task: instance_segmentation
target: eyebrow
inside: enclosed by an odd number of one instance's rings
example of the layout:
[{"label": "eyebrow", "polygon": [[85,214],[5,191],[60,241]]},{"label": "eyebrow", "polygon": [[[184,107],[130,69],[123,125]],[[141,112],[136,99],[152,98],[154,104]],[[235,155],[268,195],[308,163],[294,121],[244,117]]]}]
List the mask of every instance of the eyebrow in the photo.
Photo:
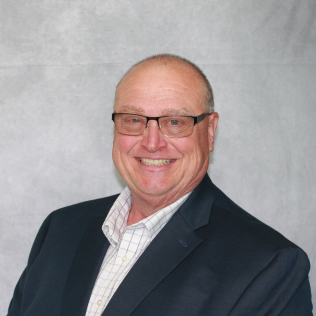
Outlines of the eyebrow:
[{"label": "eyebrow", "polygon": [[[189,109],[184,107],[180,109],[167,108],[163,108],[161,112],[162,114],[159,116],[181,115],[193,116],[194,115],[192,111],[192,110]],[[144,109],[138,107],[127,105],[123,105],[121,109],[121,112],[133,113],[138,114],[144,114]]]},{"label": "eyebrow", "polygon": [[166,108],[162,110],[162,112],[164,116],[175,115],[186,115],[191,116],[193,115],[192,110],[188,109],[184,107],[180,109],[178,109]]},{"label": "eyebrow", "polygon": [[144,113],[143,109],[142,109],[138,107],[127,105],[123,105],[121,109],[121,112],[129,112],[133,113],[142,114]]}]

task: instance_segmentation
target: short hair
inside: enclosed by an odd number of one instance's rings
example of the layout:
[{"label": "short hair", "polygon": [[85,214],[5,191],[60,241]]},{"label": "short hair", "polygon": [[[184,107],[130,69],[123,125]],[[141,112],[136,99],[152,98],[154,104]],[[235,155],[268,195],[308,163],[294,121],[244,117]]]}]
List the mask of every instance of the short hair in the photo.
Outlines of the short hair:
[{"label": "short hair", "polygon": [[146,58],[138,62],[131,67],[129,69],[124,75],[119,82],[116,87],[115,96],[116,101],[118,89],[120,85],[126,76],[134,69],[138,66],[143,64],[150,63],[148,64],[166,65],[169,63],[184,64],[192,69],[199,76],[203,83],[205,90],[205,101],[204,106],[207,113],[214,113],[214,98],[212,88],[206,76],[200,68],[196,65],[190,61],[185,58],[172,54],[158,54]]}]

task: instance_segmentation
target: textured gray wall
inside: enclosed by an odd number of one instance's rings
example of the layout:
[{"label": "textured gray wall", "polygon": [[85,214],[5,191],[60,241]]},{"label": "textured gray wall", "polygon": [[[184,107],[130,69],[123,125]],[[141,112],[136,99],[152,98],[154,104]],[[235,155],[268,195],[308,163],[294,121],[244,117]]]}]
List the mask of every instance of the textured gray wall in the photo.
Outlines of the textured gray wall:
[{"label": "textured gray wall", "polygon": [[316,239],[315,131],[316,113],[314,109],[316,97],[316,5],[314,0],[238,0],[197,0],[193,1],[175,0],[146,1],[142,0],[58,0],[52,1],[26,0],[0,0],[0,185],[1,193],[0,252],[0,314],[5,315],[15,284],[25,265],[32,242],[41,223],[50,212],[59,207],[120,192],[124,183],[114,169],[111,159],[112,123],[110,119],[115,85],[121,76],[131,64],[149,55],[165,52],[178,54],[194,61],[205,71],[214,88],[216,105],[220,120],[215,149],[209,171],[213,181],[241,206],[257,217],[278,230],[305,250],[308,254],[312,264],[310,276],[313,292],[316,297],[315,243]]}]

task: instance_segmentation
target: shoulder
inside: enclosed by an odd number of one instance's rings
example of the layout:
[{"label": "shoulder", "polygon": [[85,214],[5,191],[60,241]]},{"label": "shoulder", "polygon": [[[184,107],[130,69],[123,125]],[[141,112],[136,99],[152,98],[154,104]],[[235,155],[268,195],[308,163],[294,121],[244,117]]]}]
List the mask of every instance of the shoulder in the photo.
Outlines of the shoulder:
[{"label": "shoulder", "polygon": [[66,244],[77,244],[91,219],[97,218],[101,226],[107,214],[118,195],[114,195],[107,197],[83,202],[61,208],[49,214],[42,224],[38,232],[32,247],[29,259],[29,263],[33,262],[42,248],[44,244],[51,249],[55,247],[59,244],[65,245]]},{"label": "shoulder", "polygon": [[54,211],[49,215],[50,221],[78,221],[86,219],[87,220],[94,217],[104,216],[105,217],[115,201],[118,196],[118,194],[111,196],[92,200],[79,203],[61,208]]},{"label": "shoulder", "polygon": [[[270,288],[280,289],[283,297],[288,296],[286,300],[290,300],[291,296],[303,283],[307,284],[304,293],[306,298],[310,297],[310,291],[308,287],[308,275],[310,268],[310,262],[305,252],[296,245],[274,229],[265,224],[241,208],[231,200],[220,190],[215,186],[209,189],[214,195],[208,224],[200,228],[195,232],[204,240],[200,245],[199,253],[208,259],[206,260],[212,267],[231,287],[239,287],[243,292],[246,287],[255,291],[259,290],[263,293],[270,293]],[[292,291],[281,291],[284,287]],[[246,292],[250,295],[254,291]],[[263,299],[269,296],[264,294]]]},{"label": "shoulder", "polygon": [[98,218],[101,226],[118,195],[114,195],[112,196],[106,197],[93,200],[87,201],[64,207],[56,210],[50,213],[44,221],[37,235],[36,240],[40,239],[41,240],[45,238],[49,235],[54,237],[70,233],[75,235],[80,234],[84,231],[91,219]]},{"label": "shoulder", "polygon": [[242,241],[247,244],[254,244],[258,243],[263,246],[268,245],[276,250],[279,248],[290,247],[297,247],[297,246],[277,231],[244,210],[235,203],[229,198],[219,189],[214,184],[215,198],[212,210],[211,217],[214,221],[220,221],[223,230],[229,230],[231,236],[239,235],[237,239]]},{"label": "shoulder", "polygon": [[285,263],[289,266],[299,266],[302,273],[306,275],[309,271],[310,265],[307,255],[304,251],[277,231],[259,220],[244,210],[231,200],[220,190],[214,185],[214,193],[215,197],[210,216],[209,224],[201,228],[198,233],[208,243],[215,242],[217,246],[215,248],[219,257],[224,258],[233,258],[233,265],[238,265],[247,267],[247,269],[263,269],[273,262],[279,262],[278,266],[284,269]]}]

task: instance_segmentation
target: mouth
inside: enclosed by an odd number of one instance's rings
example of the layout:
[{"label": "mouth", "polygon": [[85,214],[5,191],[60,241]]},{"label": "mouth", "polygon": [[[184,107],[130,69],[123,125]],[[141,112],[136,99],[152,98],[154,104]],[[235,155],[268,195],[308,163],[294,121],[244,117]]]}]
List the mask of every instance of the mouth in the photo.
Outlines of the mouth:
[{"label": "mouth", "polygon": [[143,164],[150,166],[160,166],[168,164],[172,162],[172,159],[153,159],[143,158],[139,158],[140,162]]}]

